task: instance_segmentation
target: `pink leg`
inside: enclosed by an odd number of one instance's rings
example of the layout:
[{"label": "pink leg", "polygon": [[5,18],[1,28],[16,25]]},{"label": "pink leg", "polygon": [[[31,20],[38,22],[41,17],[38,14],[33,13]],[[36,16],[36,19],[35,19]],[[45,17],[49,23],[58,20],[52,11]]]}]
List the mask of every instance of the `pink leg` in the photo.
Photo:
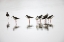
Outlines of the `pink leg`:
[{"label": "pink leg", "polygon": [[15,20],[16,25],[17,25],[17,21]]},{"label": "pink leg", "polygon": [[40,22],[41,24],[41,20],[40,18]]},{"label": "pink leg", "polygon": [[51,24],[51,20],[50,18],[50,22]]},{"label": "pink leg", "polygon": [[46,23],[46,18],[45,20],[45,25]]},{"label": "pink leg", "polygon": [[8,24],[9,22],[9,16],[8,18]]},{"label": "pink leg", "polygon": [[29,26],[30,24],[30,18],[29,20]]},{"label": "pink leg", "polygon": [[49,18],[48,20],[48,25],[49,23]]}]

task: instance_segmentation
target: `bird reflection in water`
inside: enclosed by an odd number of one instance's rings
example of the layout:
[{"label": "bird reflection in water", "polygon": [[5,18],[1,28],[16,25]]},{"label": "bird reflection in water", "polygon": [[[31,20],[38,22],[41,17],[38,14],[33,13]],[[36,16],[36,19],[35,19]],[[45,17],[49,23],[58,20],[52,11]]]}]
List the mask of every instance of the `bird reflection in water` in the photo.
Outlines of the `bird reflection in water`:
[{"label": "bird reflection in water", "polygon": [[43,24],[41,23],[36,25],[37,31],[40,27],[40,29],[43,29]]},{"label": "bird reflection in water", "polygon": [[36,25],[37,31],[39,29],[43,29],[44,28],[48,30],[49,30],[49,27],[52,27],[53,29],[53,25],[51,24],[38,24]]},{"label": "bird reflection in water", "polygon": [[6,12],[6,16],[8,19],[8,24],[6,25],[8,29],[10,27],[9,20],[10,15],[8,14],[10,13]]},{"label": "bird reflection in water", "polygon": [[7,28],[11,27],[10,26],[9,22],[8,21]]},{"label": "bird reflection in water", "polygon": [[47,27],[49,27],[47,23],[44,27],[45,29],[49,30],[49,28]]},{"label": "bird reflection in water", "polygon": [[28,25],[27,28],[27,29],[34,26],[31,25]]},{"label": "bird reflection in water", "polygon": [[20,27],[18,26],[14,26],[13,31],[18,28]]},{"label": "bird reflection in water", "polygon": [[50,25],[48,26],[53,28],[53,24],[48,24]]}]

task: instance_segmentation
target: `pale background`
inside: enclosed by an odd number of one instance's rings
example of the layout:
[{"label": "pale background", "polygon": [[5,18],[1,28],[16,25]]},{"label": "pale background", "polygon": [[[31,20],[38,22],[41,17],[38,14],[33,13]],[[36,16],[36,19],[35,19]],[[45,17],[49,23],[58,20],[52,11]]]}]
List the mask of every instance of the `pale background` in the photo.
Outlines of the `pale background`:
[{"label": "pale background", "polygon": [[[0,0],[0,42],[64,42],[64,18],[63,20],[64,16],[64,0]],[[53,28],[49,28],[49,31],[45,30],[47,29],[39,30],[41,29],[37,30],[36,27],[36,22],[35,17],[38,15],[42,15],[40,14],[45,15],[47,13],[49,13],[49,15],[52,15],[53,13],[54,17],[52,20],[52,24],[55,26]],[[13,28],[15,25],[15,20],[14,22],[13,18],[10,17],[13,16],[13,15],[19,17],[20,19],[18,21],[18,26],[20,26],[20,28],[19,28],[14,31],[13,32]],[[34,17],[35,18],[31,19],[31,25],[32,25],[34,26],[30,29],[28,29],[26,28],[28,24],[28,20],[25,16],[26,14]],[[10,28],[7,29],[6,27],[8,20],[7,22],[6,12],[9,12],[10,16],[9,23],[10,21]],[[42,20],[42,23],[44,23],[44,20]]]}]

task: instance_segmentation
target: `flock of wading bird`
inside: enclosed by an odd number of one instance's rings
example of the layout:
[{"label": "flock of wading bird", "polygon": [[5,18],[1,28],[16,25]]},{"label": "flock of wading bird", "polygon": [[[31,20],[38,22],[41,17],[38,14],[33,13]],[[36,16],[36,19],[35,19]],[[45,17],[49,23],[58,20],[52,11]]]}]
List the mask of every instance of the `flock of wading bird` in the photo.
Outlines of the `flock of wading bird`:
[{"label": "flock of wading bird", "polygon": [[[41,15],[36,17],[37,26],[36,24],[37,31],[40,27],[41,29],[44,28],[48,30],[50,29],[47,27],[53,27],[52,23],[51,25],[51,19],[55,16],[51,15],[49,17],[48,13],[45,15]],[[19,28],[19,26],[17,26],[17,19],[21,19],[20,18],[13,16],[12,16],[15,21],[15,27],[12,29],[15,30],[17,28]],[[29,20],[29,25],[26,27],[29,28],[33,26],[31,25],[30,24],[30,18],[34,18],[34,17],[26,15],[26,16]],[[6,12],[6,15],[9,21],[9,16],[10,16],[8,12]],[[8,20],[7,28],[11,27],[10,26],[10,25]],[[44,25],[43,23],[42,25],[41,20],[43,20],[44,19],[45,21]],[[38,22],[39,19],[39,24]],[[47,22],[48,19],[48,24]]]}]

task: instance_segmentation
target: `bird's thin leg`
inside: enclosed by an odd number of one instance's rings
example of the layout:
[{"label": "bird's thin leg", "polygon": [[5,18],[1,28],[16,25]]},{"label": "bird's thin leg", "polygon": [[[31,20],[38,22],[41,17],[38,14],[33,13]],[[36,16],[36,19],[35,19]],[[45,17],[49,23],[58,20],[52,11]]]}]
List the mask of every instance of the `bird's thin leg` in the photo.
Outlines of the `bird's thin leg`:
[{"label": "bird's thin leg", "polygon": [[30,24],[30,18],[29,20],[29,26]]},{"label": "bird's thin leg", "polygon": [[45,25],[46,23],[46,18],[45,20]]},{"label": "bird's thin leg", "polygon": [[9,25],[9,22],[8,23]]},{"label": "bird's thin leg", "polygon": [[9,17],[8,18],[9,20]]},{"label": "bird's thin leg", "polygon": [[9,16],[8,18],[8,25],[9,23]]},{"label": "bird's thin leg", "polygon": [[51,20],[50,18],[50,22],[51,24]]},{"label": "bird's thin leg", "polygon": [[36,22],[37,24],[37,19]]},{"label": "bird's thin leg", "polygon": [[37,22],[41,22],[37,20],[36,21],[37,25],[39,23]]},{"label": "bird's thin leg", "polygon": [[16,21],[16,26],[17,24],[17,19]]},{"label": "bird's thin leg", "polygon": [[17,21],[15,20],[16,25],[17,25]]},{"label": "bird's thin leg", "polygon": [[41,24],[41,20],[40,18],[40,22]]},{"label": "bird's thin leg", "polygon": [[48,25],[49,23],[49,18],[48,20]]}]

